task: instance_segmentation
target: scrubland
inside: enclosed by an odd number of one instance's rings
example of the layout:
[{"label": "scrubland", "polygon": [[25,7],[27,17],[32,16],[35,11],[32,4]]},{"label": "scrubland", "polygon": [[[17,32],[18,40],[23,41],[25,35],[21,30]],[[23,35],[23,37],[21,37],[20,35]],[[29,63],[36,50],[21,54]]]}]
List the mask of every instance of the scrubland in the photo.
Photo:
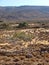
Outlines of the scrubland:
[{"label": "scrubland", "polygon": [[43,28],[33,28],[31,29],[24,29],[10,30],[5,29],[7,30],[0,30],[0,65],[49,65],[49,29]]}]

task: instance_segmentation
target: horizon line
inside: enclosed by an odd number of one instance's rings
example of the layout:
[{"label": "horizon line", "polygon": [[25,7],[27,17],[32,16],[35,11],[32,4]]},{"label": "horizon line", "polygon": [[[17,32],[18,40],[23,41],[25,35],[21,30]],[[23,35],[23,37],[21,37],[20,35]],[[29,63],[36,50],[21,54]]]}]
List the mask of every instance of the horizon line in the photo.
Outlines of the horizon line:
[{"label": "horizon line", "polygon": [[4,5],[0,5],[0,7],[18,7],[29,6],[49,6],[49,5],[23,5],[15,6],[17,5],[14,6],[10,5],[12,6]]}]

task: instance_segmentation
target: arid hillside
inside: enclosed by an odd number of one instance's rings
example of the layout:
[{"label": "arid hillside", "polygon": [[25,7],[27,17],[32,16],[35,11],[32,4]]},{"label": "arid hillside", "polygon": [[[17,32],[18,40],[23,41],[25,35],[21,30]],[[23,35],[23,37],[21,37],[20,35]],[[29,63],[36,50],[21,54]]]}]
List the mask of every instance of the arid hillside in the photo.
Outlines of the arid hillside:
[{"label": "arid hillside", "polygon": [[34,21],[40,20],[38,21],[43,20],[49,20],[49,6],[21,6],[19,7],[0,7],[0,20],[6,21],[10,22],[8,21],[20,21],[18,22],[23,21],[32,21],[36,20]]}]

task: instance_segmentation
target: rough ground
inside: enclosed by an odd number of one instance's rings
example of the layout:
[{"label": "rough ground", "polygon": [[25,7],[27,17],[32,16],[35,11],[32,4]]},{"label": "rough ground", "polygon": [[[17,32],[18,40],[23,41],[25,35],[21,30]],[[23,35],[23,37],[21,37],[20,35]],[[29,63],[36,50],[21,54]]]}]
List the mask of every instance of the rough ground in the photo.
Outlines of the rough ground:
[{"label": "rough ground", "polygon": [[[3,30],[5,31],[1,30],[0,33],[0,65],[49,65],[49,29],[40,28],[38,29],[31,29],[17,30],[9,30],[11,31],[7,30]],[[16,33],[20,33],[18,32],[23,32],[28,35],[29,34],[27,33],[32,34],[31,37],[32,40],[30,41],[26,41],[26,39],[28,39],[28,38],[25,37],[26,38],[25,40],[24,42],[23,38],[18,38],[18,40],[16,36],[14,37],[13,35]],[[24,38],[24,34],[23,36]],[[30,37],[29,39],[30,40]]]}]

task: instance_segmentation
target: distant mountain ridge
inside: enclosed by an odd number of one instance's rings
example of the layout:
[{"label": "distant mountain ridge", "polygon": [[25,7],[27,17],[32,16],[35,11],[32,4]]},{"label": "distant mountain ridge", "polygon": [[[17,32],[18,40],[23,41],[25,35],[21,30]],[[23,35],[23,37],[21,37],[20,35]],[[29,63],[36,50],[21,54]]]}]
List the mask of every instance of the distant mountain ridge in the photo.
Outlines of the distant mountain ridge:
[{"label": "distant mountain ridge", "polygon": [[9,7],[1,7],[0,5],[0,20],[7,21],[26,21],[39,20],[49,20],[49,6],[26,6],[14,7],[15,6],[11,7],[13,6]]}]

